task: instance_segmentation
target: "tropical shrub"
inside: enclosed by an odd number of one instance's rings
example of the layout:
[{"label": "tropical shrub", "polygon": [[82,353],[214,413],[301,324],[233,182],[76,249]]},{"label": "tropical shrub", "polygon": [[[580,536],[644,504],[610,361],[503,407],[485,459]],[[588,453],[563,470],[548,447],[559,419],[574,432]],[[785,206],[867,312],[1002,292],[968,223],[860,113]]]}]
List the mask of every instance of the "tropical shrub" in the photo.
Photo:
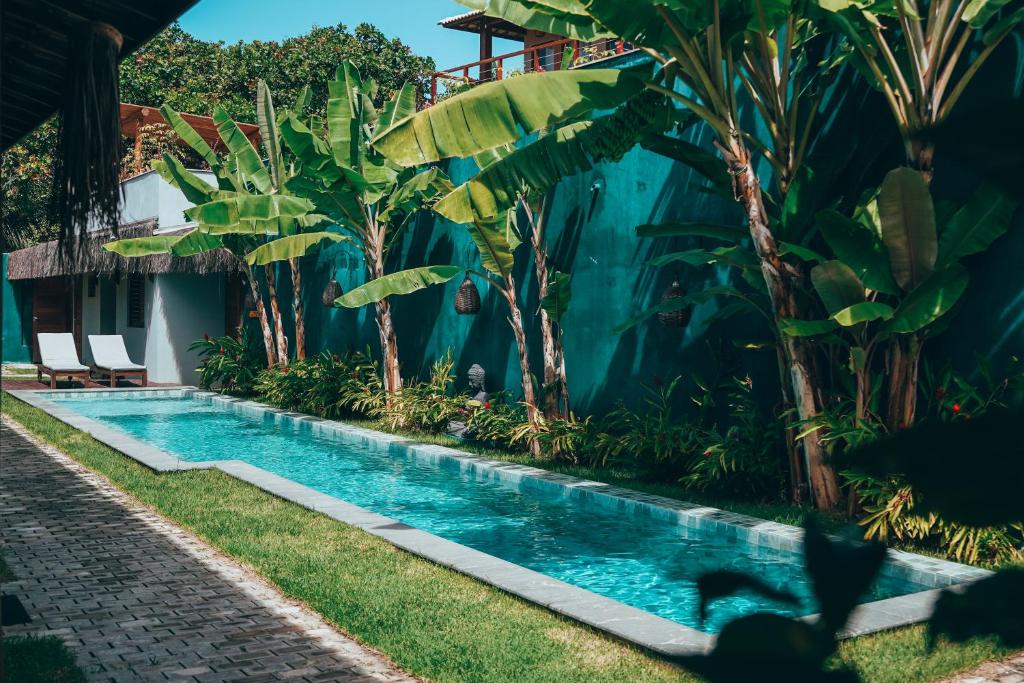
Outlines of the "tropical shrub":
[{"label": "tropical shrub", "polygon": [[293,362],[290,366],[277,366],[261,371],[254,389],[268,403],[284,409],[307,413],[330,419],[348,416],[373,416],[384,405],[384,393],[377,364],[365,353],[351,353],[341,356],[327,351],[310,358]]},{"label": "tropical shrub", "polygon": [[700,455],[691,459],[688,473],[680,480],[694,489],[741,495],[748,498],[781,499],[785,497],[786,474],[783,469],[786,456],[784,423],[761,414],[753,394],[753,384],[750,378],[732,378],[729,383],[727,393],[729,419],[721,426],[717,423],[699,430],[699,439],[704,448]]},{"label": "tropical shrub", "polygon": [[254,393],[257,377],[264,366],[263,355],[264,351],[258,341],[251,338],[244,326],[238,328],[237,336],[224,336],[212,338],[208,336],[194,342],[189,347],[189,351],[198,351],[202,361],[198,369],[200,386],[206,390],[217,386],[226,393],[238,395],[248,395]]},{"label": "tropical shrub", "polygon": [[454,359],[450,350],[433,364],[429,379],[424,382],[412,382],[407,384],[387,402],[373,412],[389,429],[404,428],[419,430],[429,433],[445,433],[450,422],[461,418],[465,412],[468,395],[453,394],[452,387],[454,380]]},{"label": "tropical shrub", "polygon": [[[945,520],[933,512],[917,512],[921,499],[898,471],[881,478],[856,469],[847,469],[840,473],[847,485],[855,488],[864,513],[859,522],[864,528],[865,538],[886,541],[894,539],[938,550],[959,561],[972,562],[983,560],[996,564],[1024,559],[1024,526],[1019,524],[1002,527],[977,527]],[[922,386],[928,390],[922,393],[927,399],[918,414],[919,423],[962,422],[978,417],[993,409],[1002,409],[1021,405],[1021,392],[1024,388],[1024,374],[1014,358],[1010,368],[997,378],[984,361],[979,361],[979,382],[975,383],[949,366],[936,370],[926,362],[922,374]],[[871,416],[859,420],[854,417],[853,401],[847,401],[825,410],[821,418],[826,421],[823,440],[832,458],[871,443],[888,432],[879,419]]]}]

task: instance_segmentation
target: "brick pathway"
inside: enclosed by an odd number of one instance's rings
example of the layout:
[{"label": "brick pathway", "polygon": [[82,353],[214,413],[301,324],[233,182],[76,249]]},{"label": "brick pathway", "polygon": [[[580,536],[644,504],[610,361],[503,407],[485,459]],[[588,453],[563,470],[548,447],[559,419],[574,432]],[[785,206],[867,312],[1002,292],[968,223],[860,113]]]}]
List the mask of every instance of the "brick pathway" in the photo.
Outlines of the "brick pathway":
[{"label": "brick pathway", "polygon": [[1024,651],[1002,662],[987,662],[976,669],[945,680],[940,683],[1024,683]]},{"label": "brick pathway", "polygon": [[0,467],[0,510],[4,558],[18,578],[3,589],[19,597],[33,620],[28,624],[5,628],[7,634],[35,633],[61,636],[75,652],[80,665],[92,681],[261,681],[288,680],[374,683],[412,681],[384,659],[336,631],[310,610],[296,604],[189,533],[165,521],[53,448],[30,440],[19,425],[1,425],[2,463]]}]

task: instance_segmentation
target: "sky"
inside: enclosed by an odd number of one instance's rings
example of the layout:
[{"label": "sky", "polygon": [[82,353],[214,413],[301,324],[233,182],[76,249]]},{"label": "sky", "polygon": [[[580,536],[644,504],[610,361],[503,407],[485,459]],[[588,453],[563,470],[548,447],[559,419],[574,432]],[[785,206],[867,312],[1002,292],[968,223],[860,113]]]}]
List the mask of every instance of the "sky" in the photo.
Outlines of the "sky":
[{"label": "sky", "polygon": [[[437,21],[469,10],[453,0],[201,0],[180,18],[182,28],[201,40],[231,42],[259,40],[280,40],[305,33],[313,26],[331,26],[342,22],[352,29],[361,22],[372,23],[389,37],[397,37],[417,54],[433,57],[439,70],[477,60],[479,52],[477,35],[438,27]],[[495,54],[520,49],[521,45],[496,39],[494,47]]]}]

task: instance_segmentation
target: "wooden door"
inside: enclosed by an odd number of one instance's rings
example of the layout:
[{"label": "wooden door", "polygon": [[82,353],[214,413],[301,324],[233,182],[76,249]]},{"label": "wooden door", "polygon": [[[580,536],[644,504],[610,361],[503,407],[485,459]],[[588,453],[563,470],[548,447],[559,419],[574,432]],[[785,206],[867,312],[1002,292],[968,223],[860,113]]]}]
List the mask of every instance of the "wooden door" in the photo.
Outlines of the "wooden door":
[{"label": "wooden door", "polygon": [[80,298],[74,288],[79,281],[78,277],[54,277],[34,280],[32,284],[32,352],[33,362],[40,362],[38,339],[38,333],[56,333],[71,332],[74,336],[79,355],[81,357]]}]

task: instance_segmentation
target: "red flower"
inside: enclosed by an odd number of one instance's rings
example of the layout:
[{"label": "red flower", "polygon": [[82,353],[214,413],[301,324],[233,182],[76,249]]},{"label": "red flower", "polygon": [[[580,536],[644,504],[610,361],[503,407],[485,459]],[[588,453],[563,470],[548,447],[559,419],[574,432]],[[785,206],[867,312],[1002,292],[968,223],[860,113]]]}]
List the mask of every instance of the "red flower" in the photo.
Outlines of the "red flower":
[{"label": "red flower", "polygon": [[952,407],[952,411],[955,413],[959,413],[961,411],[961,407],[959,404],[955,403]]},{"label": "red flower", "polygon": [[703,456],[705,459],[709,459],[711,457],[712,453],[712,449],[708,448],[703,452]]},{"label": "red flower", "polygon": [[489,401],[485,401],[483,408],[489,410],[491,407],[491,405]]},{"label": "red flower", "polygon": [[225,353],[225,351],[223,347],[220,347],[219,352],[220,355],[224,355]]},{"label": "red flower", "polygon": [[935,396],[938,400],[942,398],[946,395],[946,391],[945,387],[938,387],[935,391]]}]

